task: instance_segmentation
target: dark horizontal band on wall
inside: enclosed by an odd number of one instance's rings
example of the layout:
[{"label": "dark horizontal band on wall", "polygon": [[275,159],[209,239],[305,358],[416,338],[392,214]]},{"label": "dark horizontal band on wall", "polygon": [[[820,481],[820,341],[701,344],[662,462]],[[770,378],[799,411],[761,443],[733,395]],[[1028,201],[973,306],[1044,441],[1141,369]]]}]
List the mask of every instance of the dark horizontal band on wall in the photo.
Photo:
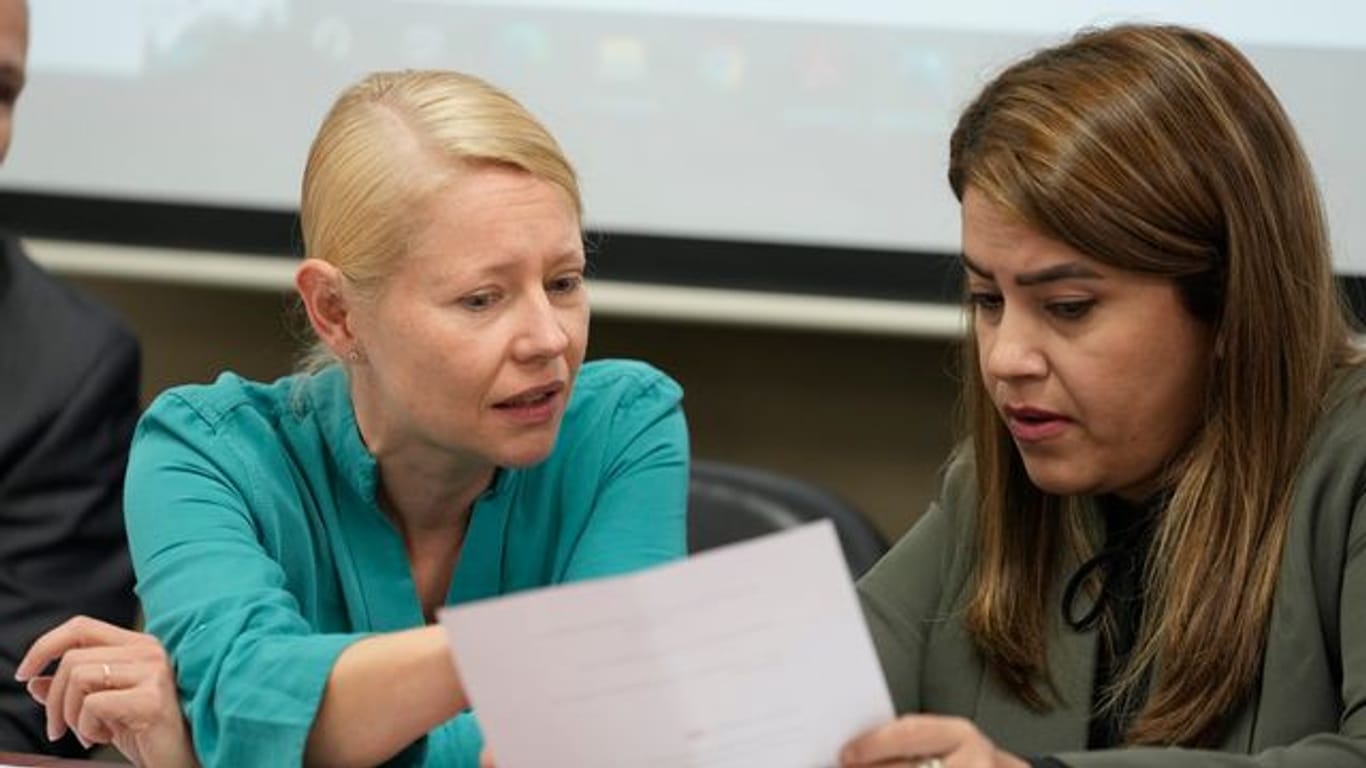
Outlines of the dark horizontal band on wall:
[{"label": "dark horizontal band on wall", "polygon": [[[592,232],[587,235],[591,276],[616,281],[846,297],[945,303],[958,301],[960,276],[957,258],[948,254],[659,236],[619,232]],[[0,227],[26,236],[94,242],[297,257],[303,252],[295,211],[217,207],[203,205],[122,200],[0,190]]]},{"label": "dark horizontal band on wall", "polygon": [[[595,232],[588,234],[590,271],[593,277],[617,281],[917,302],[956,303],[960,297],[961,270],[953,254],[658,236],[618,232]],[[33,237],[278,256],[298,258],[302,250],[296,212],[290,211],[124,200],[18,191],[0,191],[0,228]],[[1366,276],[1340,276],[1339,281],[1359,323],[1366,322]]]}]

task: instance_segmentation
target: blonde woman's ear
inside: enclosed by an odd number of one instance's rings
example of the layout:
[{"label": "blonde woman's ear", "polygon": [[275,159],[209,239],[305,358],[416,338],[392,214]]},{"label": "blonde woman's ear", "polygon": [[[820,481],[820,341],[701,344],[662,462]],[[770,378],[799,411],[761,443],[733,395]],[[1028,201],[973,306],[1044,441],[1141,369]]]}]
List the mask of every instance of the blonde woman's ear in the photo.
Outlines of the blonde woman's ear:
[{"label": "blonde woman's ear", "polygon": [[319,259],[305,259],[296,270],[295,285],[306,311],[310,323],[318,338],[340,358],[357,362],[363,357],[352,329],[353,319],[347,296],[343,291],[344,275],[333,265]]}]

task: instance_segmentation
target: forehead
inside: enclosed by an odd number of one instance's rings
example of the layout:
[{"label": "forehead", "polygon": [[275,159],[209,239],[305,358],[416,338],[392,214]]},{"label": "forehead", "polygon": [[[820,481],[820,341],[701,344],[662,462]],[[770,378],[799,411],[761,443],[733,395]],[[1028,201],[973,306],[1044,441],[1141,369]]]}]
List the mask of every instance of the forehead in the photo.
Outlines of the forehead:
[{"label": "forehead", "polygon": [[[420,260],[434,256],[450,265],[449,255],[515,258],[525,256],[545,257],[571,254],[581,248],[581,235],[577,213],[568,193],[553,183],[519,169],[488,165],[462,170],[452,182],[443,185],[433,192],[422,207],[421,222],[409,256]],[[469,268],[481,266],[467,259],[456,260]]]},{"label": "forehead", "polygon": [[962,246],[964,255],[974,263],[993,271],[1011,272],[1046,266],[1063,261],[1082,263],[1099,271],[1104,271],[1104,266],[1085,254],[1060,241],[1044,235],[993,203],[981,192],[970,186],[965,191],[961,208],[962,226]]},{"label": "forehead", "polygon": [[555,184],[520,168],[492,163],[462,163],[453,175],[450,182],[441,186],[430,200],[430,209],[435,212],[476,222],[487,221],[490,214],[519,209],[537,209],[544,213],[553,210],[573,215],[573,207],[567,195]]}]

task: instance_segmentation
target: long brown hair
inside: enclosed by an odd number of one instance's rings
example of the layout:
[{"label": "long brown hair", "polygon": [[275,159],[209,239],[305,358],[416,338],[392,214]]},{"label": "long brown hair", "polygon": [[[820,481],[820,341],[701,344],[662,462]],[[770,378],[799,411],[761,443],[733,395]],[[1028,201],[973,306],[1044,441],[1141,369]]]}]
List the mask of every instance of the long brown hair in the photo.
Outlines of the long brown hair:
[{"label": "long brown hair", "polygon": [[[1170,499],[1160,518],[1145,574],[1146,608],[1135,650],[1107,693],[1109,703],[1146,690],[1146,699],[1126,734],[1130,743],[1202,745],[1216,741],[1228,716],[1251,691],[1259,675],[1298,464],[1335,372],[1352,356],[1345,313],[1333,279],[1325,222],[1312,171],[1287,117],[1269,87],[1234,46],[1210,34],[1173,26],[1121,26],[1082,33],[1066,43],[1037,53],[998,75],[963,113],[951,138],[949,181],[960,202],[968,186],[1029,227],[1116,268],[1169,277],[1179,286],[1186,308],[1214,329],[1214,354],[1209,363],[1205,421],[1168,468]],[[980,498],[976,564],[967,616],[969,632],[1004,685],[1033,707],[1048,707],[1047,616],[1064,556],[1084,556],[1094,545],[1084,500],[1050,495],[1033,486],[977,372],[977,348],[969,334],[964,353],[965,424],[975,447]]]}]

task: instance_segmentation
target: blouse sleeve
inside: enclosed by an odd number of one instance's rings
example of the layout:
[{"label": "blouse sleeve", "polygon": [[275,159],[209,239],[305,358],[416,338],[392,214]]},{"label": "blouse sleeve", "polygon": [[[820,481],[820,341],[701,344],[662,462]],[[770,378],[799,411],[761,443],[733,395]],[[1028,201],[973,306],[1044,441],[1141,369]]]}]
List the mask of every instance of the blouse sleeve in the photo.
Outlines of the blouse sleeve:
[{"label": "blouse sleeve", "polygon": [[252,515],[250,489],[268,485],[267,468],[243,460],[238,447],[184,400],[169,394],[153,405],[138,427],[124,490],[128,533],[149,630],[161,640],[175,662],[180,695],[199,757],[204,766],[301,765],[305,746],[331,667],[344,648],[363,635],[317,633],[305,619],[278,562],[263,548],[259,527],[266,523]]}]

